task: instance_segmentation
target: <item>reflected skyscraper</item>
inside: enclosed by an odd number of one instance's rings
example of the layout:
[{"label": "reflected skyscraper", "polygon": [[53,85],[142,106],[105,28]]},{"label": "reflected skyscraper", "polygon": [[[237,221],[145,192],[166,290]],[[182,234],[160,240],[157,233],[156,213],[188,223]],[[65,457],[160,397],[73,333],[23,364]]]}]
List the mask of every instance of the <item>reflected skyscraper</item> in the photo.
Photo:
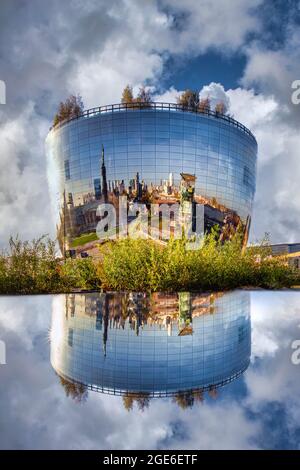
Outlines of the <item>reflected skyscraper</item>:
[{"label": "reflected skyscraper", "polygon": [[108,191],[106,174],[106,170],[104,156],[104,148],[102,144],[102,154],[101,165],[102,191],[104,202],[107,202],[108,198]]},{"label": "reflected skyscraper", "polygon": [[221,294],[199,294],[191,293],[171,294],[139,294],[115,293],[69,294],[64,297],[55,298],[53,302],[51,333],[51,363],[56,372],[64,379],[104,393],[123,395],[145,394],[149,397],[176,395],[193,391],[210,392],[238,377],[248,367],[251,349],[250,298],[248,292],[233,292]]},{"label": "reflected skyscraper", "polygon": [[[190,109],[183,109],[180,105],[164,103],[152,103],[146,106],[129,107],[123,104],[100,107],[85,111],[81,116],[60,123],[49,132],[46,144],[48,161],[50,190],[59,240],[62,246],[62,226],[66,227],[66,242],[71,244],[74,239],[80,244],[80,235],[95,232],[98,221],[96,214],[99,203],[99,185],[105,202],[116,204],[117,195],[127,196],[128,202],[137,201],[147,204],[172,204],[180,201],[181,174],[194,179],[193,203],[204,205],[204,229],[208,231],[215,225],[219,225],[223,239],[230,239],[237,229],[244,233],[246,243],[251,219],[252,204],[255,191],[256,177],[257,144],[254,136],[246,127],[230,117],[211,111],[201,112]],[[72,219],[67,215],[63,202],[64,191],[73,197]],[[99,174],[99,155],[102,155]],[[96,181],[101,177],[101,185]]]}]

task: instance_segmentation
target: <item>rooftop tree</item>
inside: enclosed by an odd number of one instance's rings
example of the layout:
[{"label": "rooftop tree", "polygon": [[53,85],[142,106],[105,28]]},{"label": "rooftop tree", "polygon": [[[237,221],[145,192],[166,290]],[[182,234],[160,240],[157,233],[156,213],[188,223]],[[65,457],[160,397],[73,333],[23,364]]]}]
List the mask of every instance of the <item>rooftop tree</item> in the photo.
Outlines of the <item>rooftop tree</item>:
[{"label": "rooftop tree", "polygon": [[56,115],[54,116],[53,123],[54,126],[65,120],[80,116],[83,112],[84,106],[81,95],[70,95],[65,102],[60,102]]},{"label": "rooftop tree", "polygon": [[190,108],[195,110],[198,108],[199,104],[199,94],[198,92],[193,90],[187,89],[182,94],[177,97],[177,103],[183,107],[184,108]]},{"label": "rooftop tree", "polygon": [[150,91],[145,88],[146,87],[141,87],[139,90],[139,92],[136,98],[136,102],[140,103],[147,103],[147,104],[151,103],[152,99],[152,97]]},{"label": "rooftop tree", "polygon": [[226,112],[226,107],[224,103],[225,102],[220,101],[220,102],[216,104],[215,108],[215,112],[218,114],[225,114]]},{"label": "rooftop tree", "polygon": [[205,98],[204,98],[199,101],[198,110],[199,112],[204,113],[210,111],[210,101],[209,97]]},{"label": "rooftop tree", "polygon": [[140,104],[141,107],[149,107],[151,106],[152,98],[150,91],[145,88],[144,86],[139,89],[139,94],[135,97],[134,98],[132,87],[128,84],[123,91],[121,100],[123,104],[130,104],[135,103]]},{"label": "rooftop tree", "polygon": [[127,85],[124,89],[122,95],[122,97],[121,102],[124,104],[128,103],[132,103],[134,101],[133,90],[131,86],[129,85]]}]

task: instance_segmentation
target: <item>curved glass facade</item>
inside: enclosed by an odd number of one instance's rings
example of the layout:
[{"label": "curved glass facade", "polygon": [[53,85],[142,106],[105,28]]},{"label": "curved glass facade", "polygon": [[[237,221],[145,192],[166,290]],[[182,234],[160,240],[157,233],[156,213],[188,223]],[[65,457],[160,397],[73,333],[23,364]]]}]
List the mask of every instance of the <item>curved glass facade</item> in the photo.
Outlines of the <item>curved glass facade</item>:
[{"label": "curved glass facade", "polygon": [[251,349],[250,292],[237,292],[214,294],[198,294],[186,292],[174,294],[153,294],[113,293],[71,294],[53,299],[51,331],[51,363],[56,372],[66,381],[78,383],[99,392],[117,394],[147,394],[147,396],[165,396],[193,390],[212,391],[238,377],[249,365]]},{"label": "curved glass facade", "polygon": [[153,106],[148,109],[122,109],[103,112],[86,113],[77,119],[69,121],[50,131],[47,140],[47,149],[49,169],[49,180],[58,229],[64,220],[65,236],[69,239],[94,231],[97,223],[96,209],[103,192],[103,176],[101,168],[101,149],[103,144],[105,151],[105,163],[107,187],[108,192],[113,195],[132,194],[148,200],[154,197],[162,202],[175,200],[181,180],[181,173],[195,175],[195,201],[206,205],[207,217],[213,220],[209,225],[223,221],[224,213],[234,212],[244,224],[249,223],[255,188],[257,149],[256,140],[248,130],[234,120],[176,109],[165,109]]}]

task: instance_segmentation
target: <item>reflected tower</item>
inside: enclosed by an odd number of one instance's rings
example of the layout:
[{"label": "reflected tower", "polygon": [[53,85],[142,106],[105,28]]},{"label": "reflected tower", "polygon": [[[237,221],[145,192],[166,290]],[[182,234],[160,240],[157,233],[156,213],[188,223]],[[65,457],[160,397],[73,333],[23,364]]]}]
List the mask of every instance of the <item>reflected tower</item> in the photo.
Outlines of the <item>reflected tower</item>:
[{"label": "reflected tower", "polygon": [[101,173],[102,189],[102,193],[104,201],[105,202],[107,202],[108,198],[108,190],[106,173],[106,169],[104,157],[104,147],[102,144],[102,148],[101,169]]},{"label": "reflected tower", "polygon": [[[100,176],[103,199],[113,203],[122,183],[122,195],[127,196],[129,202],[140,201],[146,204],[165,204],[180,203],[181,177],[185,174],[185,179],[193,177],[193,202],[204,206],[204,224],[206,232],[216,225],[220,226],[222,239],[230,239],[237,230],[243,232],[245,243],[250,226],[252,207],[256,183],[257,142],[250,130],[229,116],[206,110],[184,109],[179,105],[172,103],[152,103],[144,107],[140,103],[135,107],[122,104],[110,105],[84,111],[79,117],[62,122],[51,129],[47,137],[46,145],[49,186],[57,231],[61,232],[63,204],[63,194],[73,194],[73,229],[65,235],[69,244],[75,239],[78,244],[81,234],[96,232],[97,221],[96,212],[99,201]],[[105,146],[105,164],[103,146]]]},{"label": "reflected tower", "polygon": [[[192,293],[176,294],[134,295],[122,293],[114,293],[71,294],[54,299],[53,304],[51,332],[51,363],[56,372],[65,379],[104,393],[123,395],[143,393],[150,397],[161,396],[170,396],[190,391],[212,391],[230,382],[242,374],[249,365],[251,348],[250,296],[249,292],[231,292],[223,294],[198,294]],[[100,317],[102,326],[99,328]]]}]

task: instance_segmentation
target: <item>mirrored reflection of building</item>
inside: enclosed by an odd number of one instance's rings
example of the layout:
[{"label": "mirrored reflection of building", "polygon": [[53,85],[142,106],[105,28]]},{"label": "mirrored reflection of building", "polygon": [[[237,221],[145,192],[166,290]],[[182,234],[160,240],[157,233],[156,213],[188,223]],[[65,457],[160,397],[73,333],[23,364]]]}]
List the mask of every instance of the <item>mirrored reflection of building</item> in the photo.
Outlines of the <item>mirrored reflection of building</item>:
[{"label": "mirrored reflection of building", "polygon": [[[62,123],[50,131],[46,142],[48,161],[50,189],[60,243],[70,248],[75,240],[79,245],[81,235],[95,233],[97,224],[97,207],[102,200],[117,205],[118,196],[126,196],[129,205],[135,202],[162,204],[182,203],[191,198],[194,204],[204,204],[205,229],[209,230],[213,225],[219,225],[222,230],[222,237],[227,239],[239,228],[243,229],[246,237],[250,226],[252,203],[255,190],[257,150],[256,140],[249,130],[233,119],[220,114],[193,112],[174,104],[154,103],[134,109],[125,105],[112,105],[85,111],[82,116]],[[103,146],[105,150],[105,159],[103,153]]]},{"label": "mirrored reflection of building", "polygon": [[250,293],[237,291],[223,294],[197,294],[193,293],[165,294],[156,293],[152,295],[123,293],[111,293],[71,294],[54,298],[53,303],[51,334],[51,364],[58,375],[67,381],[81,384],[90,389],[109,394],[152,397],[159,396],[173,396],[191,391],[208,392],[212,395],[217,388],[231,382],[245,371],[249,364],[251,347]]}]

